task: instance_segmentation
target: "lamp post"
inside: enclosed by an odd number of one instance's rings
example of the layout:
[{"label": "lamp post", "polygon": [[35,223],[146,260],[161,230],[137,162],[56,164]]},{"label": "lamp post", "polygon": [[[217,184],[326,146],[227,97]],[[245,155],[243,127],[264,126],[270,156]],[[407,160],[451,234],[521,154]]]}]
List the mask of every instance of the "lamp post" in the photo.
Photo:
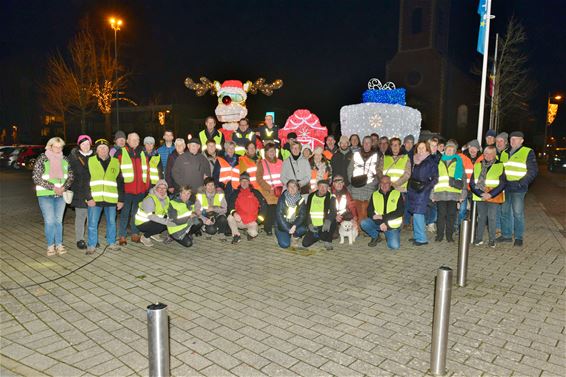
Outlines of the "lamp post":
[{"label": "lamp post", "polygon": [[116,96],[116,129],[119,130],[119,90],[117,86],[118,76],[118,59],[117,36],[117,32],[122,28],[123,20],[112,17],[109,20],[111,27],[114,31],[114,40],[115,44],[114,48],[115,62],[116,65],[115,70],[115,74]]},{"label": "lamp post", "polygon": [[[545,122],[544,146],[543,150],[544,152],[544,156],[547,157],[548,153],[548,144],[547,140],[548,134],[548,129],[552,122],[549,118],[551,111],[551,99],[553,99],[556,101],[560,101],[563,97],[560,95],[551,96],[550,93],[547,96],[547,110]],[[557,106],[557,104],[554,105]]]}]

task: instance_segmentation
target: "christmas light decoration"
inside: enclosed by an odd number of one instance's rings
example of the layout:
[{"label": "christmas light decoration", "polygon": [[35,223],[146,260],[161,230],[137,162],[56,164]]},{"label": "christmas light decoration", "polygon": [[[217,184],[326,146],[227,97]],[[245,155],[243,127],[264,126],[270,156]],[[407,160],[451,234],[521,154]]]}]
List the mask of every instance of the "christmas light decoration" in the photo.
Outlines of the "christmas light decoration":
[{"label": "christmas light decoration", "polygon": [[299,109],[294,112],[287,120],[283,129],[280,130],[278,134],[282,145],[287,142],[287,135],[293,131],[297,136],[297,141],[301,143],[303,146],[307,146],[312,150],[319,146],[324,147],[324,141],[328,133],[327,128],[323,126],[317,116],[306,109]]}]

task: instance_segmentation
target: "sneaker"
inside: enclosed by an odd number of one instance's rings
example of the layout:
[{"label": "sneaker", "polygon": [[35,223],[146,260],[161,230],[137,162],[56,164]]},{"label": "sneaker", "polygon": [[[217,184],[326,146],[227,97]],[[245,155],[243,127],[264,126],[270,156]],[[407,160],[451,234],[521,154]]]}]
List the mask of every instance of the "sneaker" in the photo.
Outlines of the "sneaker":
[{"label": "sneaker", "polygon": [[166,238],[164,237],[160,234],[157,234],[150,236],[151,239],[157,242],[163,242]]},{"label": "sneaker", "polygon": [[66,253],[67,252],[63,245],[61,244],[59,245],[57,245],[56,248],[55,248],[58,255],[62,255]]},{"label": "sneaker", "polygon": [[378,245],[376,244],[378,244],[380,240],[379,237],[375,237],[377,238],[372,238],[370,242],[368,244],[369,247],[374,247]]},{"label": "sneaker", "polygon": [[512,242],[512,238],[508,238],[501,236],[497,238],[496,241],[500,243],[503,242]]},{"label": "sneaker", "polygon": [[232,242],[230,243],[235,244],[240,243],[241,241],[241,236],[239,235],[235,235],[234,237],[233,235]]},{"label": "sneaker", "polygon": [[496,243],[495,240],[490,240],[488,244],[488,245],[490,248],[494,248],[496,247]]},{"label": "sneaker", "polygon": [[47,255],[48,257],[55,256],[57,253],[55,249],[55,247],[56,246],[52,245],[48,247],[47,251]]},{"label": "sneaker", "polygon": [[428,242],[422,242],[414,241],[413,244],[415,246],[421,246],[428,245]]},{"label": "sneaker", "polygon": [[94,254],[96,249],[93,247],[87,247],[85,254],[86,255],[90,255]]},{"label": "sneaker", "polygon": [[299,238],[293,237],[291,238],[291,242],[290,246],[293,250],[297,248],[299,244]]},{"label": "sneaker", "polygon": [[480,246],[484,244],[484,242],[482,241],[474,241],[473,245],[476,246]]},{"label": "sneaker", "polygon": [[118,240],[120,246],[122,246],[127,245],[127,241],[125,236],[124,238],[123,236],[119,238],[119,242]]},{"label": "sneaker", "polygon": [[149,247],[153,246],[153,243],[151,242],[151,238],[146,238],[143,234],[140,238],[140,241],[144,246]]},{"label": "sneaker", "polygon": [[324,242],[324,244],[323,245],[326,250],[329,251],[333,250],[333,247],[331,242]]},{"label": "sneaker", "polygon": [[514,246],[522,247],[523,245],[523,240],[519,239],[515,239],[514,244]]},{"label": "sneaker", "polygon": [[121,248],[118,244],[114,243],[115,244],[111,244],[107,246],[107,250],[112,251],[120,251],[121,249]]},{"label": "sneaker", "polygon": [[131,241],[135,243],[137,243],[141,242],[141,237],[144,237],[137,234],[132,234],[131,237]]},{"label": "sneaker", "polygon": [[87,246],[84,240],[81,240],[76,243],[77,248],[81,250],[87,249]]}]

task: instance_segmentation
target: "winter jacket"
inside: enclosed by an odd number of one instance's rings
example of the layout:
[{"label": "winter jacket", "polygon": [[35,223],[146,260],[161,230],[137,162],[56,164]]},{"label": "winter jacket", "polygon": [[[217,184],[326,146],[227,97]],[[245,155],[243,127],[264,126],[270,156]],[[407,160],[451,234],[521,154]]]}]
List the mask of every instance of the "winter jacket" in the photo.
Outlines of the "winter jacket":
[{"label": "winter jacket", "polygon": [[[268,160],[259,160],[257,164],[256,178],[259,186],[259,190],[266,200],[267,204],[272,205],[278,203],[278,199],[273,192],[273,187],[262,177],[265,175],[269,175],[270,171],[272,175],[275,174],[281,174],[282,167],[283,163],[281,163],[281,167],[279,171],[274,167],[272,162],[269,166],[270,168],[268,172],[264,167]],[[276,160],[276,162],[281,160]],[[276,180],[276,177],[273,178]]]},{"label": "winter jacket", "polygon": [[[217,159],[214,165],[214,168],[212,172],[212,176],[214,179],[216,186],[221,188],[223,190],[227,197],[230,197],[234,191],[232,184],[226,184],[220,181],[220,174],[221,168],[220,163]],[[239,156],[236,154],[229,156],[224,153],[220,156],[233,168],[237,167],[239,163]]]},{"label": "winter jacket", "polygon": [[140,145],[134,150],[127,146],[126,147],[119,149],[116,153],[114,157],[118,158],[119,162],[121,163],[123,154],[128,153],[132,161],[134,173],[134,181],[130,183],[124,183],[124,190],[126,194],[134,194],[132,195],[144,194],[148,191],[150,184],[149,172],[149,168],[147,169],[146,182],[143,182],[142,169],[142,164],[148,164],[147,155],[144,161],[141,161],[141,153],[143,149]]},{"label": "winter jacket", "polygon": [[[323,221],[326,225],[327,222],[332,222],[336,220],[336,213],[337,215],[336,206],[336,198],[329,192],[325,195],[324,208],[324,216]],[[309,194],[306,205],[307,218],[306,221],[306,226],[312,226],[312,221],[310,213],[310,209],[313,196],[316,195],[318,196],[318,191]]]},{"label": "winter jacket", "polygon": [[[213,209],[209,212],[213,212],[217,215],[226,215],[228,208],[228,202],[226,197],[223,192],[221,188],[216,188],[216,192],[212,195],[207,194],[205,189],[206,188],[202,187],[198,189],[198,193],[206,195],[208,206]],[[199,200],[195,200],[195,212],[200,214],[200,218],[204,221],[205,218],[210,216],[204,212],[208,211],[208,207],[203,209],[202,204]],[[220,194],[224,195],[220,202],[220,206],[214,206],[214,197],[216,194]]]},{"label": "winter jacket", "polygon": [[346,213],[349,213],[352,217],[352,218],[357,220],[358,218],[357,208],[354,203],[352,197],[350,193],[346,187],[344,187],[344,188],[340,193],[338,192],[333,188],[332,187],[332,192],[335,197],[336,197],[336,201],[337,211],[338,209],[338,204],[344,195],[346,198]]},{"label": "winter jacket", "polygon": [[[507,183],[506,178],[504,173],[500,175],[499,181],[499,185],[489,191],[489,193],[493,198],[500,194],[505,188]],[[479,177],[475,177],[475,174],[472,174],[470,181],[470,191],[474,194],[480,197],[485,192],[477,187],[477,181]],[[501,162],[496,160],[492,166],[498,164],[502,164]],[[488,171],[492,168],[490,167]]]},{"label": "winter jacket", "polygon": [[216,155],[211,155],[205,150],[202,152],[204,156],[205,156],[209,163],[211,172],[215,171],[214,170],[215,163],[218,155],[218,153],[214,154]]},{"label": "winter jacket", "polygon": [[189,152],[185,152],[176,159],[171,173],[175,186],[176,191],[178,191],[180,187],[186,185],[190,187],[191,189],[196,190],[204,184],[204,178],[210,176],[211,176],[210,166],[208,161],[202,153],[193,154]]},{"label": "winter jacket", "polygon": [[[391,189],[386,193],[381,192],[384,197],[384,213],[381,220],[374,220],[377,225],[382,225],[380,224],[385,223],[389,231],[391,229],[388,225],[387,221],[399,218],[403,216],[405,209],[405,205],[403,200],[403,196],[400,196],[395,211],[386,214],[389,196],[393,191],[395,189]],[[367,209],[368,218],[373,220],[373,216],[376,215],[373,201],[370,197],[369,203]]]},{"label": "winter jacket", "polygon": [[[369,177],[366,185],[359,187],[355,187],[351,185],[348,188],[354,200],[365,201],[369,199],[377,187],[378,183],[376,176],[376,169],[380,159],[376,152],[371,151],[366,153],[362,150],[353,154],[352,159],[348,167],[347,174],[351,184],[352,178],[355,173],[356,168],[360,169]],[[364,164],[363,166],[356,164],[356,153],[359,153]],[[371,163],[371,160],[375,160],[375,164]]]},{"label": "winter jacket", "polygon": [[173,143],[172,145],[168,147],[164,142],[158,149],[157,147],[157,152],[160,156],[160,160],[163,173],[164,172],[166,172],[169,157],[175,150],[175,146]]},{"label": "winter jacket", "polygon": [[[118,202],[124,202],[124,180],[120,171],[116,179],[118,194]],[[97,156],[93,156],[90,158],[97,158],[105,172],[106,172],[112,157],[109,156],[106,160],[102,160]],[[89,183],[87,196],[86,199],[87,201],[92,199],[92,193],[90,187],[90,183],[91,177],[90,172],[87,168],[87,175]],[[105,202],[96,202],[97,207],[105,207],[116,206],[116,203],[110,203],[103,201]]]},{"label": "winter jacket", "polygon": [[447,168],[451,164],[456,164],[455,175],[454,179],[461,181],[463,186],[460,193],[448,191],[432,192],[431,197],[432,201],[462,201],[466,199],[468,192],[467,184],[466,175],[463,162],[461,156],[457,155],[450,156],[444,155],[439,164],[444,164]]},{"label": "winter jacket", "polygon": [[[526,165],[527,163],[527,172],[524,177],[517,181],[507,181],[505,188],[505,191],[510,193],[519,192],[527,192],[529,186],[538,174],[538,167],[535,155],[534,150],[531,150],[528,155]],[[521,147],[514,151],[510,150],[508,151],[509,157],[524,147]]]},{"label": "winter jacket", "polygon": [[435,157],[429,155],[419,164],[413,164],[411,178],[425,183],[423,191],[417,192],[411,186],[410,181],[408,187],[408,203],[409,212],[413,214],[426,214],[430,195],[434,187],[438,181],[438,163]]},{"label": "winter jacket", "polygon": [[[156,208],[155,207],[155,203],[153,199],[148,195],[142,200],[141,207],[144,212],[148,214],[148,218],[153,222],[158,223],[163,225],[167,225],[167,218],[158,216],[154,213]],[[162,200],[155,192],[155,188],[150,189],[148,194],[152,194],[156,196],[159,200],[162,207],[167,210],[169,209],[168,204],[168,199],[166,195]]]},{"label": "winter jacket", "polygon": [[76,208],[87,208],[86,199],[87,201],[90,191],[90,177],[88,167],[88,159],[92,154],[92,152],[86,156],[80,151],[78,147],[74,147],[69,154],[68,159],[70,166],[73,171],[74,177],[73,183],[70,188],[73,193],[73,199],[70,205]]},{"label": "winter jacket", "polygon": [[352,159],[353,153],[348,149],[345,151],[340,149],[334,153],[331,160],[331,164],[333,176],[340,175],[344,178],[344,182],[346,187],[349,185],[348,167]]},{"label": "winter jacket", "polygon": [[167,163],[167,167],[165,171],[165,177],[164,177],[168,185],[168,187],[175,187],[177,186],[172,176],[172,169],[176,160],[180,155],[175,149],[169,156],[168,159]]},{"label": "winter jacket", "polygon": [[298,181],[300,187],[309,186],[310,182],[311,174],[311,169],[309,161],[302,156],[302,153],[296,161],[293,156],[291,156],[284,160],[281,175],[281,180],[284,186],[286,187],[287,182],[292,179],[294,179]]},{"label": "winter jacket", "polygon": [[298,228],[299,226],[304,225],[307,217],[307,211],[306,202],[303,198],[298,206],[297,214],[293,222],[289,223],[286,218],[288,207],[284,195],[281,195],[278,200],[276,208],[275,219],[276,225],[279,231],[283,232],[288,233],[292,226],[294,225]]},{"label": "winter jacket", "polygon": [[259,191],[255,190],[250,185],[247,189],[243,189],[240,187],[233,192],[228,202],[228,213],[231,214],[237,212],[241,218],[244,224],[248,224],[257,220],[259,216],[264,217],[266,205],[265,200]]},{"label": "winter jacket", "polygon": [[[41,186],[49,190],[54,190],[55,185],[47,180],[43,179],[43,176],[45,172],[45,162],[49,160],[43,152],[36,160],[34,167],[32,176],[33,182],[36,186]],[[72,168],[69,162],[69,166],[67,174],[68,176],[63,186],[64,190],[69,190],[74,180],[74,173]],[[67,157],[63,155],[63,160],[69,161]]]},{"label": "winter jacket", "polygon": [[[411,162],[410,157],[404,167],[404,172],[402,176],[396,181],[392,183],[392,188],[397,190],[401,192],[406,192],[406,188],[402,187],[405,182],[407,182],[411,175]],[[383,167],[384,169],[384,158],[380,158],[378,162],[377,167],[377,177],[378,183],[384,174]],[[399,158],[403,157],[403,153],[396,156],[393,156],[392,152],[388,151],[385,155],[392,156],[395,162],[397,162]],[[387,171],[384,173],[387,174]]]}]

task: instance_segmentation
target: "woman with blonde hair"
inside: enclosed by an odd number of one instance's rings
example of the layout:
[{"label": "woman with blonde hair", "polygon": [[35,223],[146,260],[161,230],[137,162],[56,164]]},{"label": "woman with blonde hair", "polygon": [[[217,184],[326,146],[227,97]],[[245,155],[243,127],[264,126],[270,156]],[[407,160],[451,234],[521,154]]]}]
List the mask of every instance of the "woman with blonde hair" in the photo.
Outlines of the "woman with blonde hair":
[{"label": "woman with blonde hair", "polygon": [[330,162],[324,155],[324,151],[322,147],[319,146],[314,149],[314,152],[310,158],[309,161],[311,168],[311,173],[310,188],[311,192],[316,191],[318,181],[323,180],[331,180],[332,174],[332,170]]},{"label": "woman with blonde hair", "polygon": [[38,157],[34,166],[33,175],[33,181],[36,186],[36,193],[41,211],[44,219],[44,229],[48,247],[47,252],[47,256],[61,255],[66,253],[63,243],[62,228],[63,217],[66,204],[63,198],[63,193],[68,190],[73,181],[73,173],[68,160],[62,152],[65,143],[60,137],[54,137],[49,140],[45,148],[45,153]]}]

